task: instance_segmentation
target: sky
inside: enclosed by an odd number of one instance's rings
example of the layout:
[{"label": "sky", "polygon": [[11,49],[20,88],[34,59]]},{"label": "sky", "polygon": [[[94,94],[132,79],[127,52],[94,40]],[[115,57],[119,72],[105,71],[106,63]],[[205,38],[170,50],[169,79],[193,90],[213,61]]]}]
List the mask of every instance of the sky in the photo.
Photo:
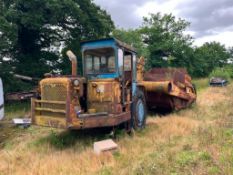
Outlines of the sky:
[{"label": "sky", "polygon": [[159,12],[163,14],[167,13],[171,13],[178,18],[182,18],[191,23],[190,27],[187,29],[186,33],[192,35],[195,39],[194,45],[200,46],[206,42],[217,41],[227,46],[228,47],[233,46],[233,0],[93,0],[96,4],[101,6],[101,8],[106,10],[111,16],[117,27],[127,29],[132,28],[136,28],[142,25],[143,20],[143,16],[149,16],[150,13],[155,13]]}]

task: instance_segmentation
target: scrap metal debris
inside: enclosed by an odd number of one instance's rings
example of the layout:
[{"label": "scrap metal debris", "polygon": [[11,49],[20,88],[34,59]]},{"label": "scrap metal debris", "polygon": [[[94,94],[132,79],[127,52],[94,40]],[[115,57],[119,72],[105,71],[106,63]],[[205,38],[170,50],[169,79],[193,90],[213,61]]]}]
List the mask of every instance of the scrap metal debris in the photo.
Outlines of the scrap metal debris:
[{"label": "scrap metal debris", "polygon": [[29,118],[14,118],[12,121],[14,122],[12,123],[18,126],[23,126],[25,128],[29,127],[31,124],[31,119]]}]

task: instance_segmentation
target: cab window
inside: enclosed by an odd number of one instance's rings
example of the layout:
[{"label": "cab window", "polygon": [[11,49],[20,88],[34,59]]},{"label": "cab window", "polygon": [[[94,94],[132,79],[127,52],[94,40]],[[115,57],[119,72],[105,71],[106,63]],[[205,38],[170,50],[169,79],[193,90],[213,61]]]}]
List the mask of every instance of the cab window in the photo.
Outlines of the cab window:
[{"label": "cab window", "polygon": [[100,49],[96,49],[86,50],[84,53],[85,69],[85,73],[88,74],[95,74],[110,73],[114,73],[116,68],[115,67],[115,58],[114,49],[112,48],[102,48]]}]

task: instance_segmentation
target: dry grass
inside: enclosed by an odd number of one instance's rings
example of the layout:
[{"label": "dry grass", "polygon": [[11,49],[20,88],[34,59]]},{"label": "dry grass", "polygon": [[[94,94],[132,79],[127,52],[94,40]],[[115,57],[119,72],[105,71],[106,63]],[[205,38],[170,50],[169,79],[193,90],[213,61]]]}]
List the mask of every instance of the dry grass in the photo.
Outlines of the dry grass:
[{"label": "dry grass", "polygon": [[26,175],[47,174],[89,174],[94,172],[100,169],[104,164],[108,163],[108,165],[113,164],[113,159],[111,154],[105,154],[98,157],[89,150],[84,151],[79,155],[75,150],[57,151],[51,150],[51,152],[46,154],[44,153],[38,152],[35,150],[28,150],[20,149],[18,150],[4,151],[1,155],[2,158],[6,158],[1,161],[0,169],[2,174],[22,174]]},{"label": "dry grass", "polygon": [[199,124],[199,122],[190,118],[181,117],[178,115],[171,115],[166,117],[160,118],[154,118],[156,119],[150,118],[148,120],[148,125],[157,125],[158,128],[157,129],[158,135],[156,136],[161,138],[160,139],[172,137],[170,136],[181,136],[189,134],[194,130],[192,129],[196,128]]},{"label": "dry grass", "polygon": [[191,108],[162,117],[152,116],[148,118],[147,127],[144,131],[136,132],[133,137],[120,133],[116,141],[119,145],[119,151],[113,154],[107,153],[100,156],[93,155],[92,144],[95,141],[106,137],[105,134],[78,134],[74,136],[63,132],[59,130],[52,130],[48,128],[32,127],[26,130],[20,129],[14,129],[17,131],[14,137],[5,141],[4,147],[0,149],[0,175],[16,174],[21,175],[66,174],[104,174],[102,175],[118,174],[126,175],[143,174],[233,174],[233,158],[233,149],[230,149],[233,145],[232,137],[233,131],[229,129],[229,116],[233,115],[233,111],[230,106],[233,103],[232,96],[233,85],[226,88],[207,88],[201,91],[198,97],[197,104]]},{"label": "dry grass", "polygon": [[210,87],[207,91],[200,93],[202,94],[198,97],[197,101],[198,99],[198,105],[201,107],[210,106],[208,107],[215,105],[217,103],[225,102],[230,101],[231,96],[229,96],[229,88]]}]

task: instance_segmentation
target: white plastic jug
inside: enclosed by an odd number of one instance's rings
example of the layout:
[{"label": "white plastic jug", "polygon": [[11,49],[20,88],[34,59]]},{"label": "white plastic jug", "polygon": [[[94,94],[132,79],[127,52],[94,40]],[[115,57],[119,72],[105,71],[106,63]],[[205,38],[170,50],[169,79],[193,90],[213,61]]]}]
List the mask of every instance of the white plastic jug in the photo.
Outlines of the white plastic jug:
[{"label": "white plastic jug", "polygon": [[0,120],[2,120],[4,116],[4,105],[3,90],[3,86],[1,78],[0,79]]}]

